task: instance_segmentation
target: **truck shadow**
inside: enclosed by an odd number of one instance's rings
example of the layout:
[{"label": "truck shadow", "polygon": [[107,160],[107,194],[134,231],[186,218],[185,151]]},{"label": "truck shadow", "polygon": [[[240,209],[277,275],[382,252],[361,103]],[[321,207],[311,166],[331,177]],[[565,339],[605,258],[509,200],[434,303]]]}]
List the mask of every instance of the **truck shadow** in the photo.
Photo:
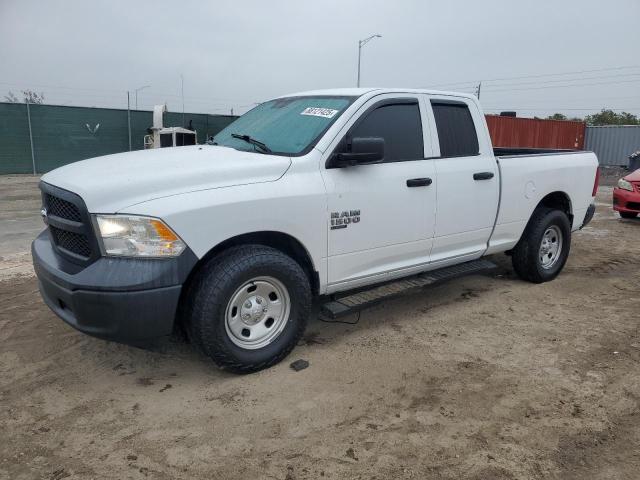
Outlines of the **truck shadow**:
[{"label": "truck shadow", "polygon": [[[307,329],[296,348],[282,363],[287,364],[300,357],[311,355],[340,342],[350,341],[350,337],[356,338],[368,330],[375,330],[392,320],[396,332],[404,331],[403,318],[409,322],[414,313],[423,314],[435,308],[439,308],[458,302],[465,302],[479,297],[488,287],[469,286],[468,278],[475,278],[474,285],[478,278],[485,278],[487,282],[498,280],[514,280],[516,277],[510,266],[510,258],[504,255],[487,257],[498,267],[483,274],[453,279],[436,286],[427,287],[400,294],[357,312],[335,320],[324,317],[320,311],[321,301],[314,302]],[[126,347],[142,350],[171,363],[173,357],[210,370],[222,378],[234,377],[238,375],[219,369],[213,361],[188,340],[182,329],[177,328],[171,336],[127,345]]]}]

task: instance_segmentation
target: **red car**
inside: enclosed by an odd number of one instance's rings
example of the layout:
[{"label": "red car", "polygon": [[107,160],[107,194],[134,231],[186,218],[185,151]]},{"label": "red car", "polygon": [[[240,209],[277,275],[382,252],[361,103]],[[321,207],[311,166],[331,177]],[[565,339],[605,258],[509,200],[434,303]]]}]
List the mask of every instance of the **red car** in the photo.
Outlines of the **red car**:
[{"label": "red car", "polygon": [[618,211],[622,218],[635,218],[640,212],[640,169],[638,169],[618,181],[618,185],[613,189],[613,206],[614,210]]}]

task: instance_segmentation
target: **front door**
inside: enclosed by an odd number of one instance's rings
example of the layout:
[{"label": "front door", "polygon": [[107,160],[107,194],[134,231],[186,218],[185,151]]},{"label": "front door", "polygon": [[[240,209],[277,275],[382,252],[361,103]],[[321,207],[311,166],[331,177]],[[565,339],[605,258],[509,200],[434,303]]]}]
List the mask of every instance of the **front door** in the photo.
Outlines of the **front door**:
[{"label": "front door", "polygon": [[[435,170],[433,160],[426,160],[423,130],[424,106],[417,95],[405,95],[397,99],[388,95],[376,97],[362,107],[362,114],[345,127],[342,138],[332,152],[345,148],[350,138],[365,137],[382,137],[385,142],[384,162],[343,168],[323,168],[323,175],[328,194],[328,277],[329,291],[362,285],[402,275],[409,269],[419,268],[429,262],[435,223]],[[429,152],[432,143],[427,139]]]}]

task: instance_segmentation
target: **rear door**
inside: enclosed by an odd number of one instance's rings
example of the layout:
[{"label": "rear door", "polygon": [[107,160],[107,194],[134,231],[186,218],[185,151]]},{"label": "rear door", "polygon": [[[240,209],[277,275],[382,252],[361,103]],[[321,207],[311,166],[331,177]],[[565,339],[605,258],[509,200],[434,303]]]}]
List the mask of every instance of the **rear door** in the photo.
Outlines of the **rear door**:
[{"label": "rear door", "polygon": [[465,98],[442,96],[429,96],[427,101],[428,113],[433,119],[437,139],[434,143],[434,150],[438,150],[434,161],[437,178],[437,207],[435,235],[431,258],[432,262],[452,263],[480,256],[485,250],[495,222],[499,198],[499,182],[497,165],[482,114],[475,102]]},{"label": "rear door", "polygon": [[382,163],[341,168],[321,168],[328,195],[328,275],[329,291],[358,286],[400,275],[408,269],[428,264],[435,224],[435,190],[433,186],[435,172],[433,160],[424,159],[431,156],[431,136],[425,123],[424,108],[420,95],[410,94],[379,95],[365,103],[345,127],[328,150],[329,155],[340,150],[351,137],[382,137],[385,141],[385,157]]}]

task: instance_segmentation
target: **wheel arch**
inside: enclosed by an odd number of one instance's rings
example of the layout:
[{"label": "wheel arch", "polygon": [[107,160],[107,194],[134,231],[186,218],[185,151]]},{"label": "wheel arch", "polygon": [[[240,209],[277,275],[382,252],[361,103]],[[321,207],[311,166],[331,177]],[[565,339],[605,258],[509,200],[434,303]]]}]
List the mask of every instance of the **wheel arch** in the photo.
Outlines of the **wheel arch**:
[{"label": "wheel arch", "polygon": [[188,278],[186,284],[199,268],[212,258],[226,250],[235,246],[253,244],[267,246],[278,250],[294,259],[303,268],[309,279],[313,294],[318,294],[320,285],[319,273],[307,248],[296,238],[289,234],[278,231],[256,231],[237,235],[227,239],[219,243],[212,248],[197,262]]},{"label": "wheel arch", "polygon": [[568,217],[571,225],[573,222],[573,209],[571,200],[568,194],[562,191],[555,191],[545,195],[535,207],[534,212],[539,208],[542,207],[563,211]]},{"label": "wheel arch", "polygon": [[[573,209],[571,200],[568,194],[566,192],[558,191],[551,192],[542,197],[533,209],[530,214],[526,224],[520,232],[518,236],[518,242],[520,242],[525,234],[529,225],[537,211],[541,208],[545,208],[562,211],[566,214],[569,220],[570,226],[573,226]],[[511,249],[505,251],[506,254],[510,256],[515,246]]]}]

